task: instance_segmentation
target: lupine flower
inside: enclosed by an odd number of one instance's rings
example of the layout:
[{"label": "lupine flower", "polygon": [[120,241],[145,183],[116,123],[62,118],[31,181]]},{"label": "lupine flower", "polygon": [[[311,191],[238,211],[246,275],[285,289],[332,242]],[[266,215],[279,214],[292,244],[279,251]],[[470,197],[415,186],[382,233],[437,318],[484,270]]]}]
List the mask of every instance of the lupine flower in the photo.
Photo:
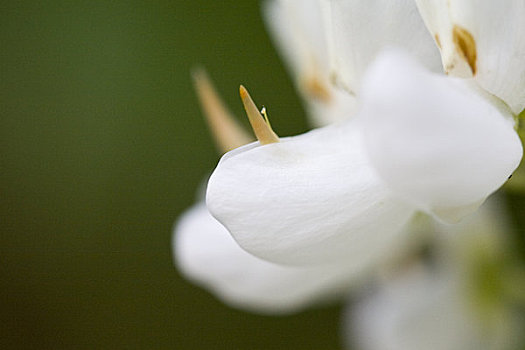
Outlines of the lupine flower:
[{"label": "lupine flower", "polygon": [[[290,313],[304,308],[312,304],[346,297],[349,289],[359,280],[366,278],[367,270],[363,264],[332,264],[304,267],[279,265],[258,258],[243,250],[234,240],[224,226],[211,216],[206,207],[203,194],[199,194],[196,204],[184,213],[177,223],[173,240],[175,261],[182,273],[196,283],[211,290],[222,300],[230,305],[260,313]],[[245,142],[248,138],[240,128],[220,100],[204,72],[196,70],[194,77],[198,93],[220,152],[225,152]],[[400,243],[397,249],[393,245],[391,249],[394,253],[404,248]]]},{"label": "lupine flower", "polygon": [[[353,263],[377,259],[396,239],[415,211],[422,211],[446,221],[457,221],[474,210],[506,181],[519,164],[522,154],[521,142],[514,128],[514,115],[505,102],[483,90],[471,79],[456,78],[429,71],[439,60],[438,47],[424,26],[413,1],[382,2],[322,1],[319,29],[325,28],[330,61],[317,65],[323,67],[329,64],[333,83],[330,89],[338,89],[357,99],[358,111],[341,122],[294,137],[256,142],[225,154],[209,180],[207,193],[207,207],[245,250],[266,260],[284,264],[303,265],[336,262]],[[282,1],[279,6],[301,6],[300,2]],[[508,79],[521,79],[524,67]],[[484,59],[480,52],[476,57],[479,67]],[[297,80],[310,73],[305,67]],[[383,49],[394,46],[406,49],[390,49],[380,54]],[[468,59],[472,54],[465,53],[459,59]],[[505,67],[493,66],[494,70],[505,71]],[[322,55],[314,55],[312,61],[320,60]],[[472,50],[459,45],[456,50]],[[318,81],[327,81],[322,74]],[[512,51],[501,55],[515,55]],[[289,11],[297,16],[300,12]]]},{"label": "lupine flower", "polygon": [[[197,75],[196,84],[222,150],[234,149],[223,156],[208,183],[205,208],[203,197],[180,220],[175,230],[174,247],[178,267],[190,278],[213,291],[228,304],[261,312],[290,312],[331,297],[340,297],[416,244],[407,227],[416,212],[423,212],[438,220],[455,223],[474,211],[507,180],[522,159],[522,145],[514,128],[518,112],[524,107],[525,64],[515,64],[524,61],[525,40],[507,34],[510,29],[523,32],[524,8],[516,1],[507,1],[498,14],[513,9],[521,14],[506,17],[506,23],[485,40],[488,14],[493,6],[466,1],[433,2],[401,0],[397,1],[303,0],[272,0],[265,3],[265,15],[314,125],[322,127],[295,137],[279,138],[272,130],[265,114],[261,114],[245,88],[240,89],[242,100],[258,141],[234,148],[247,142],[229,118],[205,78]],[[445,11],[446,2],[462,10]],[[441,9],[434,18],[432,6]],[[502,66],[500,62],[512,62],[511,66]],[[499,35],[503,48],[497,45]]]}]

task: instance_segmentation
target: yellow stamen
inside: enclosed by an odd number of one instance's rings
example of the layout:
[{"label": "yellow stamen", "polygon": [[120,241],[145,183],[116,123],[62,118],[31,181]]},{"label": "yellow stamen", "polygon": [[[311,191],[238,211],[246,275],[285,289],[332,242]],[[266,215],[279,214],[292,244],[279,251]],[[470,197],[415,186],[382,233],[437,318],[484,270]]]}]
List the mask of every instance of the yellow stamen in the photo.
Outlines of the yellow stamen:
[{"label": "yellow stamen", "polygon": [[241,85],[240,88],[240,96],[242,101],[250,123],[257,138],[262,145],[267,144],[279,142],[279,138],[272,129],[268,122],[267,124],[264,118],[261,114],[254,103],[245,87]]},{"label": "yellow stamen", "polygon": [[270,121],[267,114],[266,106],[265,108],[263,105],[263,107],[260,112],[264,118],[266,123],[267,123],[269,127],[270,125],[270,129],[271,127]]},{"label": "yellow stamen", "polygon": [[252,139],[246,131],[239,124],[233,116],[228,110],[218,95],[205,71],[200,68],[193,71],[192,74],[195,89],[197,93],[203,112],[205,116],[211,132],[216,142],[218,149],[223,153],[244,145],[251,142]]}]

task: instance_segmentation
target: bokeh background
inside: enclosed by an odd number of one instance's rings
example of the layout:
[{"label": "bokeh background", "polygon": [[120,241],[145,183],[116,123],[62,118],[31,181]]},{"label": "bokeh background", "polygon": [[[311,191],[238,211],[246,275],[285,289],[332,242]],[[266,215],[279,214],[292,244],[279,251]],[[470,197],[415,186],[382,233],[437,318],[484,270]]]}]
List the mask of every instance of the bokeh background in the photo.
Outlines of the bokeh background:
[{"label": "bokeh background", "polygon": [[225,1],[201,0],[145,1],[107,0],[21,1],[0,1],[0,97],[1,163],[0,320],[0,348],[77,349],[165,349],[298,349],[339,348],[337,307],[316,309],[291,317],[262,317],[233,310],[221,304],[208,293],[186,282],[172,265],[171,230],[178,215],[193,202],[197,187],[219,159],[193,93],[189,70],[198,63],[206,67],[223,96],[240,119],[245,117],[238,96],[238,84],[244,83],[258,102],[268,107],[275,130],[282,135],[296,134],[306,129],[302,111],[288,77],[265,32],[258,1]]},{"label": "bokeh background", "polygon": [[[137,1],[120,0],[30,1],[0,1],[0,125],[1,135],[0,180],[2,234],[0,244],[0,349],[80,349],[336,349],[340,347],[339,330],[340,306],[317,308],[289,317],[262,317],[227,308],[207,292],[186,282],[172,265],[171,230],[178,215],[193,202],[197,186],[219,160],[192,90],[189,71],[198,63],[206,67],[228,104],[240,118],[244,115],[238,96],[238,84],[245,83],[258,103],[268,106],[274,128],[281,135],[297,134],[307,129],[298,98],[264,29],[258,1],[209,0]],[[520,195],[512,197],[515,220],[519,220],[524,212]]]}]

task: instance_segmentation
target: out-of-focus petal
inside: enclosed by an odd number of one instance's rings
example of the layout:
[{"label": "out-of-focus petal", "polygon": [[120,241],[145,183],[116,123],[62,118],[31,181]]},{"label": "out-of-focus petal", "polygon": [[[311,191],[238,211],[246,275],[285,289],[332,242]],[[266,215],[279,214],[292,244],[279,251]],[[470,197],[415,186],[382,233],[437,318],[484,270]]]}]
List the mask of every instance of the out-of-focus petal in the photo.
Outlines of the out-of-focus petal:
[{"label": "out-of-focus petal", "polygon": [[486,347],[481,329],[476,327],[476,322],[467,307],[458,285],[445,277],[426,273],[416,270],[400,278],[387,282],[372,294],[368,295],[358,302],[347,312],[345,337],[348,343],[358,350],[468,350],[491,349]]},{"label": "out-of-focus petal", "polygon": [[321,78],[327,79],[329,74],[329,59],[326,39],[326,35],[323,29],[323,18],[318,0],[268,0],[263,3],[263,13],[273,38],[276,42],[285,61],[294,75],[298,78],[313,71],[317,72]]},{"label": "out-of-focus petal", "polygon": [[433,252],[431,260],[415,262],[408,269],[395,271],[377,283],[374,290],[370,291],[347,310],[344,337],[352,349],[363,350],[409,350],[413,349],[488,350],[516,349],[523,339],[523,320],[516,311],[513,302],[505,287],[514,282],[507,268],[517,266],[505,264],[509,251],[504,249],[507,230],[505,213],[498,198],[492,197],[474,214],[456,225],[447,225],[436,222],[426,227],[434,238],[432,242]]},{"label": "out-of-focus petal", "polygon": [[328,100],[322,101],[310,98],[305,100],[307,113],[309,117],[310,124],[314,127],[320,127],[341,122],[355,116],[357,108],[357,104],[355,96],[352,95],[341,89],[333,86],[330,90],[330,96]]},{"label": "out-of-focus petal", "polygon": [[318,0],[271,0],[264,2],[263,12],[271,34],[292,75],[294,81],[306,104],[308,116],[314,126],[322,126],[350,118],[355,114],[355,96],[334,86],[330,80],[330,60],[328,54],[327,40],[323,22],[323,16]]},{"label": "out-of-focus petal", "polygon": [[517,255],[517,251],[512,247],[512,228],[506,204],[502,197],[496,195],[490,197],[474,214],[462,220],[459,224],[451,225],[435,222],[435,234],[436,258],[451,271],[463,285],[463,289],[467,296],[467,303],[476,313],[477,318],[483,325],[485,332],[491,332],[490,341],[494,346],[490,349],[513,349],[524,340],[525,320],[516,312],[515,305],[523,301],[524,293],[523,285],[525,268]]},{"label": "out-of-focus petal", "polygon": [[361,109],[358,116],[364,125],[364,139],[370,160],[380,176],[394,192],[423,210],[434,214],[446,221],[454,222],[476,209],[486,197],[499,188],[518,166],[522,155],[522,146],[519,138],[513,127],[514,122],[509,114],[505,116],[503,106],[497,106],[476,92],[465,80],[436,75],[427,71],[417,62],[401,51],[391,50],[380,57],[370,70],[364,82]]},{"label": "out-of-focus petal", "polygon": [[442,72],[439,52],[431,36],[426,29],[413,0],[323,0],[322,4],[329,13],[330,38],[333,42],[329,45],[333,68],[339,80],[348,90],[358,94],[361,84],[362,77],[369,64],[374,60],[379,52],[389,46],[395,46],[404,48],[423,62],[428,68],[437,72]]},{"label": "out-of-focus petal", "polygon": [[473,76],[477,83],[486,90],[504,100],[510,107],[515,114],[519,114],[525,106],[525,2],[521,0],[506,0],[498,1],[484,0],[480,1],[468,0],[416,0],[418,6],[422,16],[430,32],[436,39],[441,50],[443,65],[446,71],[451,74],[462,77],[469,77]]},{"label": "out-of-focus petal", "polygon": [[262,313],[285,313],[297,311],[318,301],[323,301],[346,294],[348,287],[358,278],[352,266],[345,265],[305,268],[298,268],[279,265],[262,260],[241,249],[224,227],[210,215],[204,202],[195,205],[182,215],[175,229],[173,240],[176,265],[186,277],[207,288],[230,305]]},{"label": "out-of-focus petal", "polygon": [[362,147],[361,135],[354,122],[348,122],[339,126],[330,126],[298,136],[283,139],[278,143],[262,146],[254,143],[228,153],[223,157],[209,180],[207,194],[207,202],[210,212],[228,229],[235,239],[245,250],[267,260],[287,264],[313,264],[345,261],[359,269],[384,256],[398,237],[401,229],[413,212],[412,207],[394,198],[370,165]]}]

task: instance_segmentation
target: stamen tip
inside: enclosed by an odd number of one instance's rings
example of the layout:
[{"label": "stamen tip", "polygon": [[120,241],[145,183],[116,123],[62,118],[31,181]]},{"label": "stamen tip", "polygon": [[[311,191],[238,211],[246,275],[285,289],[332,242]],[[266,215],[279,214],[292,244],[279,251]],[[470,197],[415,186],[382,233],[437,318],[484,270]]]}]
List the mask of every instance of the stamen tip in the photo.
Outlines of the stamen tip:
[{"label": "stamen tip", "polygon": [[239,91],[241,99],[245,99],[248,95],[248,93],[245,87],[241,84],[239,87]]}]

